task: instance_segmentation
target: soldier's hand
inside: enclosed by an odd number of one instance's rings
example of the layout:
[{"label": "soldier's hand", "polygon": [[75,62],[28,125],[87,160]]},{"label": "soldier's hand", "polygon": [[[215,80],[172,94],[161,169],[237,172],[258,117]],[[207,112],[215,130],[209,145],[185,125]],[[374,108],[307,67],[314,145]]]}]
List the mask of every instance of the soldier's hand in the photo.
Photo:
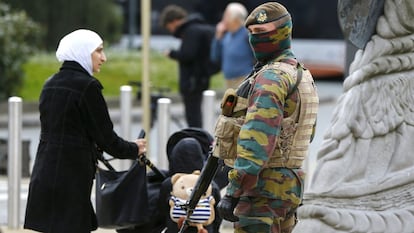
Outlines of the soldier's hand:
[{"label": "soldier's hand", "polygon": [[234,215],[234,210],[237,205],[239,201],[239,198],[235,198],[227,195],[223,197],[217,206],[218,211],[220,216],[224,219],[231,222],[235,222],[239,221],[239,218],[238,217]]}]

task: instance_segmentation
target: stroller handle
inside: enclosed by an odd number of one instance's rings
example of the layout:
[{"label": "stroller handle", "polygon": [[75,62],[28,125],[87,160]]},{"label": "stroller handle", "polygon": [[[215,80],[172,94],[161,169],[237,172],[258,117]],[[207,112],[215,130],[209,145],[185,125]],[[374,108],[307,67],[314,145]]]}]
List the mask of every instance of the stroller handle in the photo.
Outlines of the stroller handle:
[{"label": "stroller handle", "polygon": [[142,139],[145,138],[146,134],[145,130],[141,129],[139,135],[138,134],[138,139]]},{"label": "stroller handle", "polygon": [[[146,156],[145,152],[144,154],[140,155],[138,159],[138,161],[142,164],[144,164],[148,166],[155,174],[163,179],[163,180],[167,178],[167,176],[160,171]],[[146,132],[142,128],[139,134],[138,139],[143,138],[145,138]]]}]

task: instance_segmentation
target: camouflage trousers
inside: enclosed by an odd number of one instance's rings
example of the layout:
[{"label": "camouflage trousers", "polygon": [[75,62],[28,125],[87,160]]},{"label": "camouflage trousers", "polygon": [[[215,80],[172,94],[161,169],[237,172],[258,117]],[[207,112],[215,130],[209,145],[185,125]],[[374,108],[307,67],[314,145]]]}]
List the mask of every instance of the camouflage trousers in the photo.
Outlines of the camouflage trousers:
[{"label": "camouflage trousers", "polygon": [[245,196],[241,198],[237,207],[235,213],[239,218],[239,222],[235,223],[235,232],[240,233],[290,233],[295,225],[296,221],[295,213],[301,202],[303,192],[304,172],[300,169],[274,168],[264,170],[262,173],[255,189],[259,191],[260,195],[256,196]]}]

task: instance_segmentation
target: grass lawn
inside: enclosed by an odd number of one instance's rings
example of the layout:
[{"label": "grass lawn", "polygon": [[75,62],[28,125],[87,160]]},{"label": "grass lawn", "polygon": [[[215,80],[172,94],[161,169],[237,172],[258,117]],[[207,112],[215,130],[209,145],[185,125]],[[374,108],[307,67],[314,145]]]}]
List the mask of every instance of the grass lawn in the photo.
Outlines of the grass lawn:
[{"label": "grass lawn", "polygon": [[[104,87],[103,93],[107,97],[115,97],[119,96],[119,88],[123,85],[127,85],[129,81],[137,81],[141,80],[141,56],[139,52],[117,52],[107,51],[108,62],[103,65],[100,73],[95,75],[102,83]],[[38,99],[43,83],[60,68],[60,64],[53,54],[40,54],[32,57],[24,66],[25,75],[24,84],[19,95],[26,101],[35,101]],[[174,92],[178,92],[178,66],[176,62],[155,52],[151,54],[150,69],[151,86],[156,87],[168,87]],[[222,74],[218,74],[211,79],[211,89],[222,89],[224,86],[224,80]]]}]

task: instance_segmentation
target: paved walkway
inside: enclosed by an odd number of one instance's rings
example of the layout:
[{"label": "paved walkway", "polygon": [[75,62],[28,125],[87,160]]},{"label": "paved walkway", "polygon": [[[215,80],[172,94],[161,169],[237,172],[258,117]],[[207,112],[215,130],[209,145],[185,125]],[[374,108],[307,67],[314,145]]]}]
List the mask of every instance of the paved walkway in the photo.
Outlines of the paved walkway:
[{"label": "paved walkway", "polygon": [[[6,227],[1,227],[3,228],[0,228],[1,229],[0,233],[34,233],[35,231],[21,229],[17,230],[10,230]],[[112,233],[116,232],[113,230],[99,229],[96,231],[93,232],[95,233]]]},{"label": "paved walkway", "polygon": [[[17,230],[9,230],[8,228],[4,227],[2,227],[0,231],[0,233],[33,233],[36,231],[24,230],[23,229]],[[96,231],[93,232],[96,233],[114,233],[115,231],[116,230],[99,229]],[[234,231],[229,227],[223,227],[220,232],[223,233],[230,233]]]}]

